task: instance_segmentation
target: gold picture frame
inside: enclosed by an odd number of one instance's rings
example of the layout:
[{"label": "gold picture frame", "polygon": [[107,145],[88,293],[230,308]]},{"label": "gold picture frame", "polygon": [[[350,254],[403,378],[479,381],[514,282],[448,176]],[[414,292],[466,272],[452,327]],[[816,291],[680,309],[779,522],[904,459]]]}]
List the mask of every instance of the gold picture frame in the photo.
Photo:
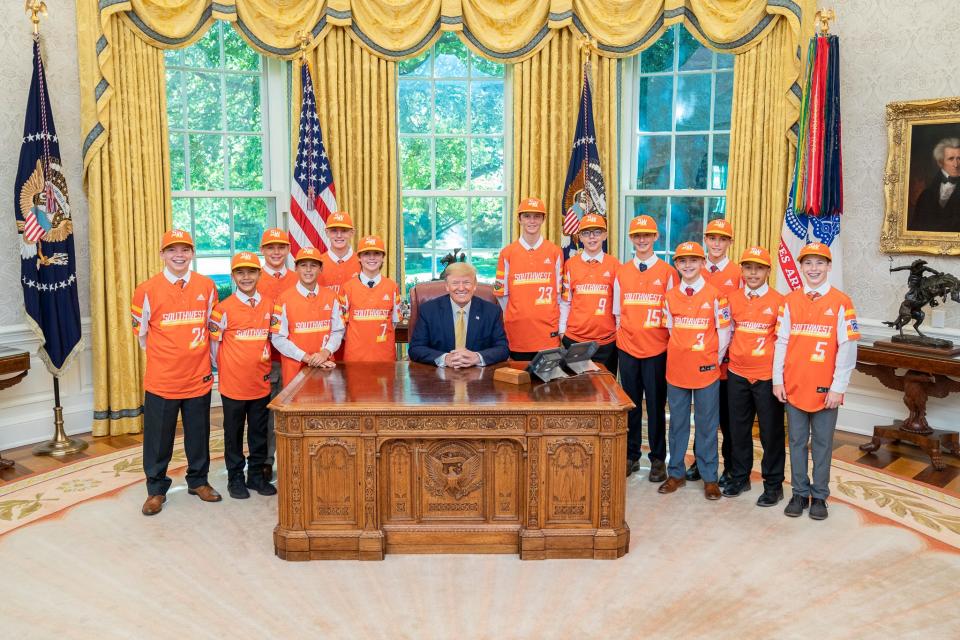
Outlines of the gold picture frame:
[{"label": "gold picture frame", "polygon": [[[960,255],[960,215],[942,218],[931,224],[929,191],[935,188],[940,169],[934,161],[933,151],[939,141],[952,138],[960,138],[960,97],[930,100],[894,102],[887,105],[886,114],[888,141],[888,153],[884,179],[885,201],[885,214],[880,243],[880,250],[887,253],[922,253],[938,255]],[[950,197],[946,211],[954,211],[954,196]],[[960,200],[960,185],[955,196]]]}]

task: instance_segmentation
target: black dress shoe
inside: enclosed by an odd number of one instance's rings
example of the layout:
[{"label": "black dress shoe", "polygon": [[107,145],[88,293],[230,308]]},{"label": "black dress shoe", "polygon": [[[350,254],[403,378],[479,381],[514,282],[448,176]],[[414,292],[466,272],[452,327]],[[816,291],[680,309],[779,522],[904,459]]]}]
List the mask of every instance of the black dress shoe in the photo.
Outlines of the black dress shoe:
[{"label": "black dress shoe", "polygon": [[639,460],[636,460],[628,458],[626,464],[626,477],[630,477],[633,473],[639,471],[640,467]]},{"label": "black dress shoe", "polygon": [[250,494],[246,487],[242,476],[234,477],[228,479],[228,493],[232,499],[249,499]]},{"label": "black dress shoe", "polygon": [[651,460],[651,468],[648,479],[651,482],[657,483],[664,482],[667,478],[666,466],[663,460]]},{"label": "black dress shoe", "polygon": [[722,495],[726,497],[736,497],[742,494],[742,493],[750,491],[751,485],[749,479],[741,482],[731,480],[722,486]]},{"label": "black dress shoe", "polygon": [[763,493],[757,499],[756,505],[762,507],[770,507],[775,506],[782,500],[784,496],[782,488],[777,489],[765,488]]},{"label": "black dress shoe", "polygon": [[685,476],[686,481],[697,481],[701,479],[701,476],[698,468],[696,462],[695,462],[690,465],[686,471]]},{"label": "black dress shoe", "polygon": [[265,480],[263,474],[254,472],[248,474],[248,478],[245,487],[255,491],[260,495],[269,496],[276,495],[278,490],[269,482]]},{"label": "black dress shoe", "polygon": [[272,464],[264,464],[262,467],[262,473],[264,478],[269,484],[273,479],[274,473],[274,469]]},{"label": "black dress shoe", "polygon": [[718,480],[718,483],[721,489],[731,482],[732,478],[730,474],[727,470],[724,470]]},{"label": "black dress shoe", "polygon": [[825,500],[813,498],[809,510],[809,518],[816,520],[823,520],[829,517]]},{"label": "black dress shoe", "polygon": [[796,494],[794,494],[784,511],[784,514],[789,517],[800,517],[809,504],[809,497]]}]

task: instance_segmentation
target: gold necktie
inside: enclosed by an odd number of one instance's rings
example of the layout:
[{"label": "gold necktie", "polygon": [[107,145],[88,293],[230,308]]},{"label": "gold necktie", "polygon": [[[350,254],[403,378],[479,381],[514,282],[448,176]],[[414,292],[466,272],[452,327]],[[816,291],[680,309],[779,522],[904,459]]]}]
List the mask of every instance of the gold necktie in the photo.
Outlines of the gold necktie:
[{"label": "gold necktie", "polygon": [[465,312],[462,308],[457,311],[457,319],[455,323],[455,349],[466,349],[466,329]]}]

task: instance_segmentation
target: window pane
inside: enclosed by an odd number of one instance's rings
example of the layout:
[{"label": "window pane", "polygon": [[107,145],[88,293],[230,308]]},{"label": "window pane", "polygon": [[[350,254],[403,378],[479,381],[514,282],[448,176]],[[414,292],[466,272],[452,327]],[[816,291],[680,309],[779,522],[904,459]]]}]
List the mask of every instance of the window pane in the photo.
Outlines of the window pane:
[{"label": "window pane", "polygon": [[429,199],[421,197],[403,197],[402,202],[402,211],[405,248],[423,248],[428,246],[432,235],[432,228]]},{"label": "window pane", "polygon": [[473,189],[482,190],[503,190],[503,138],[497,138],[473,138],[471,145],[471,181]]},{"label": "window pane", "polygon": [[504,198],[472,198],[471,203],[471,217],[472,247],[491,248],[498,252],[503,242],[504,216]]},{"label": "window pane", "polygon": [[183,49],[168,49],[164,51],[165,61],[167,67],[174,66],[181,66],[183,63]]},{"label": "window pane", "polygon": [[504,77],[504,65],[494,62],[470,52],[471,70],[471,74],[475,76]]},{"label": "window pane", "polygon": [[435,143],[436,147],[435,165],[436,169],[436,189],[465,189],[467,185],[466,172],[466,139],[460,138],[438,138]]},{"label": "window pane", "polygon": [[708,135],[678,135],[675,140],[676,158],[674,189],[706,189],[708,139]]},{"label": "window pane", "polygon": [[679,52],[678,67],[680,71],[702,70],[711,68],[712,64],[712,52],[704,46],[692,36],[686,28],[678,28],[679,44]]},{"label": "window pane", "polygon": [[729,129],[731,124],[731,115],[733,91],[733,73],[718,73],[716,76],[716,94],[714,104],[714,129]]},{"label": "window pane", "polygon": [[227,131],[249,132],[261,132],[261,103],[260,76],[248,76],[226,75],[226,95]]},{"label": "window pane", "polygon": [[230,156],[229,188],[236,190],[260,190],[264,188],[263,171],[263,158],[262,139],[258,136],[229,136],[228,141]]},{"label": "window pane", "polygon": [[637,189],[668,189],[670,185],[670,164],[671,142],[670,136],[640,136],[638,142]]},{"label": "window pane", "polygon": [[470,261],[478,272],[478,282],[482,282],[491,283],[495,280],[496,270],[499,254],[499,249],[483,251],[474,251],[471,257]]},{"label": "window pane", "polygon": [[[228,198],[195,198],[194,203],[195,238],[197,253],[201,255],[212,252],[230,254],[230,231]],[[229,273],[229,264],[227,270]]]},{"label": "window pane", "polygon": [[713,141],[713,159],[711,167],[709,189],[725,190],[727,185],[727,170],[729,159],[729,135],[721,134],[723,135],[715,135]]},{"label": "window pane", "polygon": [[726,197],[706,197],[707,209],[707,218],[708,222],[715,219],[724,218],[726,214]]},{"label": "window pane", "polygon": [[267,200],[263,198],[238,198],[233,200],[234,244],[234,252],[245,251],[257,253],[259,249],[261,234],[268,227],[269,213]]},{"label": "window pane", "polygon": [[700,131],[709,129],[709,125],[711,90],[711,79],[710,74],[691,74],[678,77],[677,98],[675,106],[676,127],[677,131]]},{"label": "window pane", "polygon": [[170,132],[169,137],[169,149],[171,176],[171,189],[175,191],[185,189],[185,143],[183,134]]},{"label": "window pane", "polygon": [[404,137],[399,140],[402,189],[431,189],[431,154],[429,138],[410,138]]},{"label": "window pane", "polygon": [[186,66],[211,69],[220,67],[220,49],[218,36],[219,36],[220,23],[215,23],[195,44],[183,50],[183,64]]},{"label": "window pane", "polygon": [[225,65],[227,69],[249,71],[260,71],[261,56],[245,42],[235,29],[224,25],[223,28],[223,42],[225,58]]},{"label": "window pane", "polygon": [[190,169],[190,190],[221,190],[225,188],[223,136],[214,134],[189,134]]},{"label": "window pane", "polygon": [[703,214],[704,198],[671,197],[670,210],[670,218],[671,235],[669,248],[671,252],[679,243],[688,241],[703,242],[702,236],[704,227]]},{"label": "window pane", "polygon": [[467,84],[464,80],[459,82],[436,82],[436,103],[434,115],[435,123],[435,132],[439,134],[466,133],[466,108]]},{"label": "window pane", "polygon": [[674,33],[675,29],[669,27],[660,38],[652,45],[641,53],[641,73],[667,72],[673,70],[674,54]]},{"label": "window pane", "polygon": [[671,131],[671,109],[673,94],[673,84],[674,78],[670,76],[640,77],[639,128],[640,132],[655,131]]},{"label": "window pane", "polygon": [[734,60],[735,56],[732,54],[716,54],[717,62],[717,69],[732,69],[734,65]]},{"label": "window pane", "polygon": [[428,133],[430,128],[431,106],[431,87],[429,82],[421,81],[404,81],[399,83],[399,97],[398,101],[399,113],[399,132],[404,133]]},{"label": "window pane", "polygon": [[470,87],[471,97],[471,118],[470,129],[472,133],[502,133],[504,124],[504,111],[503,96],[504,86],[502,81],[496,82],[473,82]]},{"label": "window pane", "polygon": [[168,127],[172,129],[181,129],[185,127],[185,120],[183,104],[183,71],[167,70],[166,75],[166,93],[167,105]]},{"label": "window pane", "polygon": [[191,230],[190,199],[186,198],[172,198],[172,222],[174,228],[185,230],[192,233]]},{"label": "window pane", "polygon": [[201,130],[205,131],[222,130],[223,123],[222,118],[221,93],[220,76],[216,74],[191,72],[186,72],[186,90],[189,97],[187,107],[187,128],[194,130]]},{"label": "window pane", "polygon": [[407,76],[429,76],[431,71],[430,58],[432,50],[428,50],[419,56],[398,62],[399,75],[402,77]]},{"label": "window pane", "polygon": [[455,248],[463,249],[469,247],[469,234],[467,218],[467,198],[452,198],[436,198],[436,241],[434,245],[441,257]]},{"label": "window pane", "polygon": [[434,71],[435,77],[466,77],[467,71],[468,49],[453,32],[445,32],[436,43],[435,47],[436,63]]},{"label": "window pane", "polygon": [[[667,246],[667,197],[656,196],[654,197],[644,196],[626,198],[626,209],[627,223],[634,217],[641,215],[649,215],[656,221],[660,236],[654,245],[654,252],[660,252],[665,251]],[[628,255],[632,255],[633,250],[628,243]]]},{"label": "window pane", "polygon": [[197,262],[197,271],[213,279],[217,289],[218,295],[221,301],[233,293],[234,285],[231,276],[229,257],[198,257]]},{"label": "window pane", "polygon": [[405,293],[409,295],[409,291],[416,283],[432,280],[434,276],[434,268],[439,265],[433,256],[432,252],[405,252],[404,257],[404,285]]}]

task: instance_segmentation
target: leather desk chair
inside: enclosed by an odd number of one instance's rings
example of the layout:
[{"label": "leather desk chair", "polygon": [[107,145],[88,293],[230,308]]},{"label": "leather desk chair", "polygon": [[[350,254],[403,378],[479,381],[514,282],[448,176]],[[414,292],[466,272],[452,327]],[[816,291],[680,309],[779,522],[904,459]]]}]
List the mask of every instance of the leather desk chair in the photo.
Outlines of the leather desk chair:
[{"label": "leather desk chair", "polygon": [[[412,337],[418,316],[418,305],[447,294],[445,280],[436,280],[417,284],[410,290],[410,313],[408,321],[408,335]],[[495,304],[499,304],[498,298],[494,294],[493,285],[479,282],[473,296]]]}]

